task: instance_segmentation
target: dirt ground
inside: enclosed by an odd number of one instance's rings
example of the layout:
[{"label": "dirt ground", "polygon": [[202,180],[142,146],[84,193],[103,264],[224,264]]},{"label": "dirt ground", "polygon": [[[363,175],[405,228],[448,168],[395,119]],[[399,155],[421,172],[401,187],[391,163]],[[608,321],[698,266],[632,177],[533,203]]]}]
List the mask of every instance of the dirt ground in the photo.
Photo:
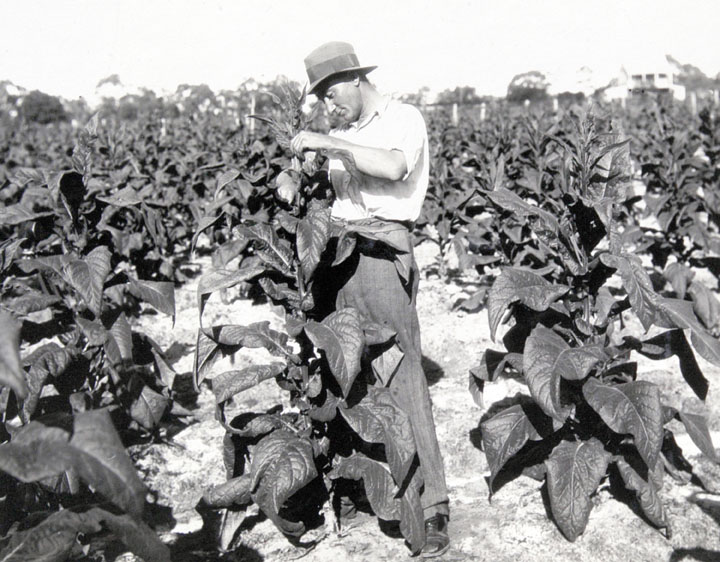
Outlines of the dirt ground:
[{"label": "dirt ground", "polygon": [[[629,499],[616,497],[606,484],[598,491],[585,533],[574,544],[567,541],[548,517],[549,509],[543,484],[523,476],[508,482],[490,500],[486,479],[489,473],[485,456],[479,448],[478,425],[484,411],[474,403],[468,390],[468,369],[476,364],[485,348],[503,349],[490,341],[486,311],[472,314],[453,309],[453,303],[473,289],[458,281],[447,283],[433,276],[422,279],[418,301],[424,356],[439,440],[443,452],[451,502],[451,550],[439,560],[511,562],[533,561],[578,562],[600,560],[611,562],[642,561],[720,560],[720,468],[702,458],[680,424],[673,427],[686,457],[695,464],[698,482],[679,483],[666,476],[662,495],[673,533],[670,539],[646,522]],[[202,520],[194,508],[207,486],[226,480],[221,458],[222,427],[214,420],[213,394],[205,387],[196,402],[194,422],[174,436],[170,443],[134,447],[131,453],[149,488],[157,494],[159,504],[170,507],[175,522],[161,537],[172,547],[173,560],[282,561],[302,559],[317,561],[392,561],[410,558],[402,539],[387,531],[375,517],[362,512],[338,533],[328,524],[304,535],[301,546],[292,546],[254,506],[247,510],[241,529],[240,546],[231,552],[217,555],[209,537],[201,532]],[[191,283],[176,291],[178,315],[174,327],[169,319],[159,316],[142,316],[141,327],[167,349],[181,378],[190,376],[198,324],[195,285]],[[204,313],[207,325],[268,320],[280,326],[281,320],[270,307],[231,297],[225,302],[213,294]],[[638,357],[640,378],[659,383],[666,402],[677,407],[693,399],[692,392],[679,373],[675,359],[657,362]],[[261,411],[287,399],[272,380],[244,393],[236,406],[242,411]],[[720,443],[720,370],[698,359],[711,386],[707,404],[714,443]],[[486,406],[527,389],[520,382],[511,380],[487,385]],[[243,349],[234,360],[234,368],[262,360],[263,352]],[[422,271],[436,258],[431,246],[423,245],[415,250]],[[218,374],[231,364],[217,365]],[[116,560],[132,560],[127,555]]]}]

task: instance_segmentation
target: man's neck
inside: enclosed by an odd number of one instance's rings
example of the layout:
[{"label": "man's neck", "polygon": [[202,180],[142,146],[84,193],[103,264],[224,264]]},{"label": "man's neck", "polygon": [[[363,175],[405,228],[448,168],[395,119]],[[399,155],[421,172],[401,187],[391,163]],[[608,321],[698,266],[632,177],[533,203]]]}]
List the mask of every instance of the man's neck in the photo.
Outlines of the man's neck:
[{"label": "man's neck", "polygon": [[383,96],[371,85],[365,83],[363,89],[363,108],[357,122],[362,122],[377,111],[381,110],[384,106],[385,100]]}]

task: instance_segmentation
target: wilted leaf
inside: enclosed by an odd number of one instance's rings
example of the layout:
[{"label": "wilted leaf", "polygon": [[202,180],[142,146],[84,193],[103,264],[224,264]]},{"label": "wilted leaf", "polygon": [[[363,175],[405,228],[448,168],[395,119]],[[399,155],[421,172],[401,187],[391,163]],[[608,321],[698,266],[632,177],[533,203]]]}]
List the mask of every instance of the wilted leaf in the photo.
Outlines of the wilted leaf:
[{"label": "wilted leaf", "polygon": [[324,352],[331,370],[339,384],[345,397],[349,394],[351,387],[361,368],[360,362],[364,345],[364,338],[359,313],[355,308],[345,308],[336,311],[325,318],[322,323],[308,322],[304,328],[306,333],[315,346]]},{"label": "wilted leaf", "polygon": [[251,487],[253,500],[265,514],[282,532],[292,536],[299,536],[304,530],[304,523],[287,521],[281,517],[280,512],[285,502],[293,495],[318,476],[314,461],[311,441],[283,431],[275,431],[261,440],[254,449],[250,470],[252,477]]},{"label": "wilted leaf", "polygon": [[596,490],[606,471],[611,456],[597,439],[593,438],[587,441],[563,441],[553,450],[546,462],[548,493],[553,516],[560,529],[568,540],[573,541],[583,532],[587,524],[590,512],[593,506],[590,497]]},{"label": "wilted leaf", "polygon": [[540,276],[525,270],[510,268],[505,268],[495,281],[490,291],[488,301],[488,316],[492,340],[494,341],[496,330],[505,311],[512,303],[519,302],[536,311],[543,311],[548,309],[552,303],[568,291],[569,287],[559,284],[552,284]]},{"label": "wilted leaf", "polygon": [[597,379],[590,377],[583,386],[583,394],[590,405],[613,431],[619,434],[632,434],[635,445],[650,470],[654,469],[663,441],[662,411],[659,391],[656,385],[645,381],[636,381],[612,386],[600,383]]}]

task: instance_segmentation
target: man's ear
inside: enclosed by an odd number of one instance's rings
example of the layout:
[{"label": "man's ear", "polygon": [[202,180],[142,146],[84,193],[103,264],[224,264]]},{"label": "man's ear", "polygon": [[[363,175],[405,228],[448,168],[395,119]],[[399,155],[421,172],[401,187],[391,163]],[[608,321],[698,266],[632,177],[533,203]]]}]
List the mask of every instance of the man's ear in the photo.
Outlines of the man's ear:
[{"label": "man's ear", "polygon": [[355,87],[359,87],[361,81],[360,79],[360,75],[356,73],[356,74],[353,75],[352,83]]}]

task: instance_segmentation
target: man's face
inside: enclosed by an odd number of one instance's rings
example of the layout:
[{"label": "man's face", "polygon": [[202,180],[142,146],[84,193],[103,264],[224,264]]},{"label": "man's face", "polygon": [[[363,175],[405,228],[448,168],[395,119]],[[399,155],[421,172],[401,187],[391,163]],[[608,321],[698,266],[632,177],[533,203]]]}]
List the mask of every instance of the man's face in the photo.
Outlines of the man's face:
[{"label": "man's face", "polygon": [[360,117],[363,105],[359,86],[359,80],[356,78],[345,78],[343,79],[330,82],[325,91],[320,93],[322,99],[329,114],[340,120],[342,123],[351,123],[357,121]]}]

